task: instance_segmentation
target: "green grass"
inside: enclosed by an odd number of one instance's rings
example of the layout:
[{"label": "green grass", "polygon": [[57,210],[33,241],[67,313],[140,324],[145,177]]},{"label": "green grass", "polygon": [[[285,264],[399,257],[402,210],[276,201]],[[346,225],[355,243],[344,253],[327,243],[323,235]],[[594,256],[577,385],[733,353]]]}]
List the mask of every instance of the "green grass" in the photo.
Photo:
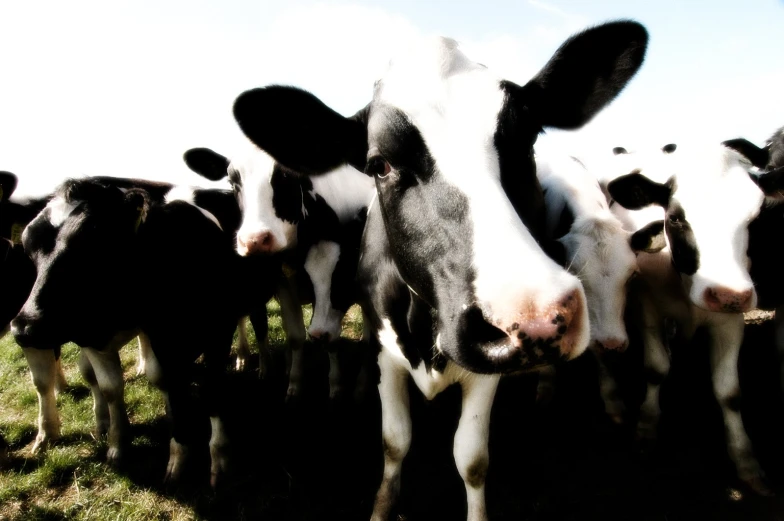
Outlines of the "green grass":
[{"label": "green grass", "polygon": [[[22,350],[15,344],[11,335],[7,335],[0,342],[0,430],[10,446],[10,464],[0,471],[0,520],[169,520],[173,521],[203,519],[201,512],[207,499],[203,489],[184,494],[166,493],[160,485],[168,452],[168,432],[161,393],[141,377],[136,376],[138,349],[135,339],[120,351],[126,381],[125,398],[133,436],[132,444],[133,454],[143,453],[147,460],[131,462],[132,472],[119,473],[104,462],[106,443],[93,438],[94,419],[91,395],[77,368],[78,348],[71,344],[63,347],[62,362],[70,388],[56,398],[62,423],[62,438],[44,454],[32,455],[31,450],[37,430],[37,398]],[[281,350],[285,341],[278,304],[273,301],[268,305],[270,347]],[[356,340],[362,335],[361,314],[356,305],[349,312],[344,323],[344,336]],[[254,353],[257,345],[254,329],[249,325],[249,339]],[[310,308],[305,310],[305,321],[310,322]]]}]

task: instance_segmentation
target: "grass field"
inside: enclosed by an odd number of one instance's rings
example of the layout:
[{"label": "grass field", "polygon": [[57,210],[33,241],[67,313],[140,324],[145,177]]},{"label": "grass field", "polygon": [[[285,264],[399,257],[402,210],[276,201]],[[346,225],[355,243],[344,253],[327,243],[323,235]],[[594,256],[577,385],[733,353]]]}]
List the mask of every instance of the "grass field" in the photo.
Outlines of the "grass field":
[{"label": "grass field", "polygon": [[[358,404],[351,401],[331,405],[327,398],[327,356],[310,346],[307,353],[308,385],[300,402],[285,404],[283,338],[277,306],[269,307],[272,360],[269,377],[261,382],[253,370],[232,374],[228,420],[233,466],[229,481],[216,495],[208,488],[209,468],[205,439],[203,452],[194,454],[187,480],[179,489],[165,489],[161,483],[168,455],[168,432],[160,394],[142,377],[135,377],[136,343],[131,343],[121,351],[126,378],[126,401],[134,438],[123,465],[115,470],[104,463],[106,444],[92,439],[92,399],[76,367],[78,347],[66,345],[62,354],[70,389],[58,397],[63,438],[43,456],[29,454],[36,431],[37,400],[22,353],[9,335],[0,342],[0,429],[13,450],[10,467],[0,471],[0,520],[214,520],[368,519],[381,474],[380,413],[376,394]],[[780,497],[757,498],[736,487],[723,445],[721,420],[711,395],[704,350],[695,348],[675,355],[670,381],[663,390],[663,415],[659,449],[651,460],[640,460],[629,446],[627,432],[610,427],[601,417],[590,358],[570,363],[559,374],[557,395],[549,410],[537,410],[533,398],[535,378],[524,376],[503,380],[493,411],[490,472],[486,489],[491,520],[617,519],[670,521],[680,519],[784,520],[784,503]],[[401,506],[405,520],[464,519],[464,491],[452,461],[451,442],[460,409],[459,391],[452,388],[429,403],[411,391],[414,441],[404,467]],[[781,496],[784,492],[783,412],[778,393],[778,369],[771,346],[772,322],[759,320],[749,326],[741,360],[744,418],[760,459]],[[358,309],[353,308],[346,322],[343,360],[349,382],[355,373],[361,327]]]}]

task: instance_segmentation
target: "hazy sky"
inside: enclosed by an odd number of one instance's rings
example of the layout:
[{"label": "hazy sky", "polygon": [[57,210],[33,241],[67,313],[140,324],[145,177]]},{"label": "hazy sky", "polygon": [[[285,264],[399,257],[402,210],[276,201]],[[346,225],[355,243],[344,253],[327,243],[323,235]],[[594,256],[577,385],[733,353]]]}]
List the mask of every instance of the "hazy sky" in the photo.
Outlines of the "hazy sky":
[{"label": "hazy sky", "polygon": [[613,104],[579,132],[548,132],[536,145],[585,156],[620,145],[629,148],[702,138],[716,141],[741,136],[760,144],[777,128],[784,125],[784,71],[778,53],[784,46],[784,2],[775,0],[730,1],[726,0],[593,1],[561,0],[478,1],[374,0],[347,2],[217,0],[213,1],[25,1],[0,3],[0,169],[18,173],[22,192],[45,191],[64,177],[84,174],[144,177],[194,183],[199,179],[184,166],[181,154],[188,148],[205,145],[228,155],[245,143],[231,116],[232,101],[243,90],[276,82],[308,88],[342,114],[350,115],[369,101],[373,83],[400,41],[418,35],[439,34],[457,39],[470,58],[488,65],[511,80],[522,84],[538,71],[565,38],[584,27],[615,18],[635,18],[649,29],[650,43],[645,64],[630,85]]}]

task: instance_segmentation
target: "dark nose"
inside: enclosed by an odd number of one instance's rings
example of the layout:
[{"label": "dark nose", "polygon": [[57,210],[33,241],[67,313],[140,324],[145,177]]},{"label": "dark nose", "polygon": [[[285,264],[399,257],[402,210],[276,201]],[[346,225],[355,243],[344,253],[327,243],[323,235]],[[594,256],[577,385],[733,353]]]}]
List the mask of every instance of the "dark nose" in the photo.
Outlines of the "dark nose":
[{"label": "dark nose", "polygon": [[28,347],[34,342],[34,322],[29,315],[21,313],[11,321],[11,331],[14,336],[17,343],[22,347]]}]

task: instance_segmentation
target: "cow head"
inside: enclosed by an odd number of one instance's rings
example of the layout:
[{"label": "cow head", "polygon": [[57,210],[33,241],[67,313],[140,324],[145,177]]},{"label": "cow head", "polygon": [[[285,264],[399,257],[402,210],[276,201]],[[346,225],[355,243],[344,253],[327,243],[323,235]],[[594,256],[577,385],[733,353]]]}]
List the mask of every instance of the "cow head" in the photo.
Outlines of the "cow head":
[{"label": "cow head", "polygon": [[617,219],[611,217],[604,219],[577,220],[568,233],[558,240],[564,245],[566,262],[569,271],[577,275],[584,288],[590,320],[591,342],[602,348],[610,350],[623,350],[629,345],[624,319],[628,286],[638,272],[636,254],[640,252],[654,253],[665,247],[662,221],[656,221],[633,233],[626,231]]},{"label": "cow head", "polygon": [[721,312],[744,312],[756,307],[757,296],[749,274],[748,243],[748,225],[758,214],[766,196],[778,196],[781,176],[774,172],[760,179],[749,173],[750,165],[746,159],[726,146],[710,145],[664,149],[657,155],[649,156],[632,171],[609,182],[608,189],[613,199],[627,209],[635,210],[654,205],[663,208],[666,237],[674,268],[679,272],[692,302],[703,309]]},{"label": "cow head", "polygon": [[92,180],[69,180],[61,185],[47,205],[27,226],[22,235],[22,243],[25,251],[35,265],[37,273],[35,283],[22,309],[12,323],[13,332],[20,346],[59,345],[69,340],[88,347],[98,347],[112,336],[116,321],[128,313],[125,304],[127,297],[117,297],[133,290],[134,282],[128,278],[133,260],[136,231],[148,208],[146,193],[139,190],[122,191],[115,187],[108,187]]},{"label": "cow head", "polygon": [[544,353],[575,357],[588,345],[588,326],[584,292],[578,280],[546,256],[537,243],[543,223],[543,194],[535,174],[532,146],[544,126],[575,130],[587,122],[620,92],[642,63],[647,43],[646,29],[634,22],[617,22],[590,29],[567,40],[535,78],[523,87],[502,79],[466,57],[452,40],[440,38],[392,61],[386,74],[376,83],[372,103],[349,119],[341,116],[311,94],[295,88],[275,86],[247,91],[237,98],[233,111],[241,129],[253,142],[284,166],[314,176],[349,163],[375,179],[378,201],[393,261],[408,287],[437,312],[437,346],[460,365],[477,372],[517,371]]}]

